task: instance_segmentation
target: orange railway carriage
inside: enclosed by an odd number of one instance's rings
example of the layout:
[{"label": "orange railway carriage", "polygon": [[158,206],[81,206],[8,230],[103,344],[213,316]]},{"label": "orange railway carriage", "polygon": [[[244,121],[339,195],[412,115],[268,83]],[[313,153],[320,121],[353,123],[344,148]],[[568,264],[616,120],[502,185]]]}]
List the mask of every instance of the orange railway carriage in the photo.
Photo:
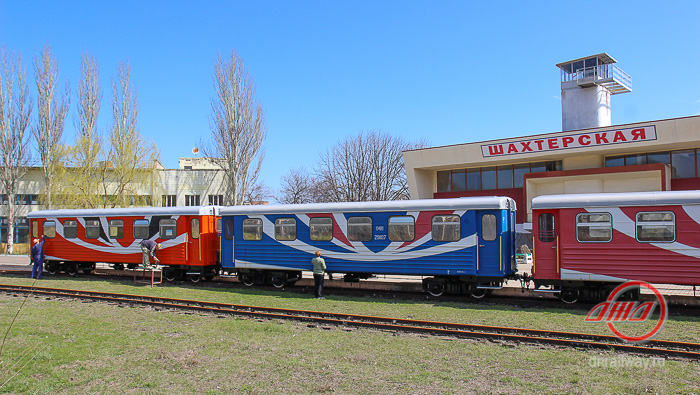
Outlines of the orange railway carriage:
[{"label": "orange railway carriage", "polygon": [[213,206],[192,206],[188,207],[155,207],[35,211],[29,214],[31,239],[47,236],[44,246],[45,260],[45,269],[50,273],[66,272],[74,276],[79,270],[88,273],[94,270],[96,262],[104,262],[118,269],[135,268],[143,261],[140,243],[143,239],[150,239],[162,244],[163,248],[156,253],[164,267],[164,276],[171,280],[188,278],[194,281],[215,276],[218,269],[219,238],[217,234],[216,224],[218,207]]}]

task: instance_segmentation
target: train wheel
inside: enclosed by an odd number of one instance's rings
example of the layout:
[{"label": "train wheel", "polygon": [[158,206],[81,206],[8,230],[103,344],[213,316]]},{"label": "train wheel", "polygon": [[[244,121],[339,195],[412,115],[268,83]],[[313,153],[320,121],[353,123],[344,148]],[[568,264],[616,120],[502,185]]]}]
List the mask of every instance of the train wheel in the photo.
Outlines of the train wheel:
[{"label": "train wheel", "polygon": [[88,274],[88,275],[93,273],[93,269],[82,269],[82,271],[84,274]]},{"label": "train wheel", "polygon": [[427,292],[431,295],[437,297],[438,297],[444,294],[445,288],[444,284],[434,283],[428,285]]},{"label": "train wheel", "polygon": [[201,281],[203,277],[202,276],[201,274],[193,274],[189,276],[190,281],[194,283],[197,283]]},{"label": "train wheel", "polygon": [[78,268],[76,264],[67,264],[65,270],[68,275],[72,276],[76,276],[78,273]]},{"label": "train wheel", "polygon": [[239,274],[239,281],[243,283],[243,284],[247,286],[251,286],[254,285],[254,277],[250,274]]},{"label": "train wheel", "polygon": [[113,267],[114,270],[124,270],[124,265],[120,263],[116,264],[114,264]]},{"label": "train wheel", "polygon": [[177,277],[177,274],[175,270],[167,270],[163,273],[166,280],[166,281],[171,282],[175,281]]},{"label": "train wheel", "polygon": [[59,268],[58,264],[52,262],[45,265],[45,270],[46,268],[47,273],[54,275],[58,273],[59,273],[58,266]]},{"label": "train wheel", "polygon": [[572,304],[577,302],[580,295],[580,293],[578,289],[565,288],[560,292],[559,297],[563,302],[568,304]]},{"label": "train wheel", "polygon": [[284,273],[279,275],[273,276],[271,280],[271,284],[276,288],[282,288],[286,285],[288,277],[286,273]]},{"label": "train wheel", "polygon": [[470,296],[476,299],[481,299],[491,294],[491,290],[489,289],[476,289],[475,291],[470,294]]}]

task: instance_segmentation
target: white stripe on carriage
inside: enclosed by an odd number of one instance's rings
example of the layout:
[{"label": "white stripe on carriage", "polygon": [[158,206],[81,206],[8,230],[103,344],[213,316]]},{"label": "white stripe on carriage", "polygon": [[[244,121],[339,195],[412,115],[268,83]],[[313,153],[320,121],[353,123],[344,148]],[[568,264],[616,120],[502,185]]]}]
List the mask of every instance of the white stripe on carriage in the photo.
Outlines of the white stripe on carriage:
[{"label": "white stripe on carriage", "polygon": [[[611,214],[613,227],[617,231],[624,234],[632,239],[636,240],[636,236],[635,221],[627,216],[619,207],[598,207],[594,208],[585,208],[589,212],[607,212]],[[658,248],[690,257],[700,259],[700,249],[676,241],[668,243],[646,243]]]}]

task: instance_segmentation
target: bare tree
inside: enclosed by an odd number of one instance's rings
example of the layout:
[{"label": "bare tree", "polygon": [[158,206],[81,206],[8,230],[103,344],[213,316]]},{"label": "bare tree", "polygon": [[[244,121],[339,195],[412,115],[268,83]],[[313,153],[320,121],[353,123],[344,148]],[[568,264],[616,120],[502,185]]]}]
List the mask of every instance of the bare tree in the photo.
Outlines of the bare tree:
[{"label": "bare tree", "polygon": [[141,138],[137,125],[138,110],[137,97],[130,80],[130,65],[119,62],[118,71],[118,83],[113,82],[112,112],[113,120],[109,137],[110,149],[106,155],[107,159],[100,168],[103,172],[102,183],[102,197],[101,206],[106,207],[112,207],[145,204],[145,200],[132,202],[132,198],[140,196],[140,192],[144,190],[154,190],[153,185],[156,181],[156,166],[158,158],[158,152],[155,144],[146,142]]},{"label": "bare tree", "polygon": [[267,204],[268,198],[273,197],[274,194],[270,187],[263,182],[257,183],[249,189],[249,191],[244,201],[244,204]]},{"label": "bare tree", "polygon": [[30,125],[30,117],[32,109],[32,103],[26,81],[26,73],[22,65],[21,55],[7,54],[4,48],[0,48],[0,64],[2,68],[0,75],[0,183],[7,197],[6,214],[8,218],[7,247],[8,254],[13,252],[14,225],[17,214],[15,203],[20,181],[27,171],[31,158],[29,147],[29,136],[26,132]]},{"label": "bare tree", "polygon": [[224,205],[238,205],[243,203],[256,183],[264,155],[263,145],[266,135],[266,126],[262,106],[255,102],[255,84],[245,67],[242,58],[233,50],[230,59],[224,59],[219,55],[215,61],[215,81],[216,98],[212,100],[212,114],[210,125],[213,141],[213,148],[203,144],[203,153],[224,170]]},{"label": "bare tree", "polygon": [[45,45],[39,55],[35,57],[34,66],[36,83],[38,94],[37,106],[38,112],[38,121],[32,130],[37,142],[46,188],[46,195],[45,204],[47,208],[52,208],[52,196],[55,187],[54,177],[61,164],[63,149],[61,145],[61,139],[63,134],[65,118],[70,104],[69,88],[67,83],[65,94],[59,94],[58,89],[58,64],[49,46]]},{"label": "bare tree", "polygon": [[283,176],[281,183],[281,188],[276,197],[277,201],[282,204],[299,204],[317,202],[316,181],[311,173],[303,167],[291,169],[287,175]]},{"label": "bare tree", "polygon": [[316,169],[316,201],[375,201],[409,199],[408,189],[402,153],[404,150],[420,148],[426,146],[425,141],[412,142],[378,131],[362,132],[356,136],[348,138],[338,143],[323,154]]},{"label": "bare tree", "polygon": [[97,120],[101,106],[102,95],[99,80],[99,70],[96,60],[85,52],[82,56],[82,75],[77,94],[78,98],[77,117],[74,122],[77,133],[74,146],[69,148],[67,158],[67,167],[69,171],[65,173],[65,177],[62,181],[64,192],[60,205],[81,208],[94,208],[100,206],[102,200],[99,196],[100,187],[105,179],[106,169],[102,144],[102,137],[97,128]]}]

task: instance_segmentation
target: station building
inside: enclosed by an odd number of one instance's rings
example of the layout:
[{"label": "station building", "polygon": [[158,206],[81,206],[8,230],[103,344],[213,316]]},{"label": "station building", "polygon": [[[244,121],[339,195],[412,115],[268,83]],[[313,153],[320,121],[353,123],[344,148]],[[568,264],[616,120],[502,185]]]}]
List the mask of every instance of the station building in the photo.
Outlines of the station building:
[{"label": "station building", "polygon": [[561,73],[562,131],[558,132],[413,150],[403,152],[410,193],[413,199],[503,195],[515,199],[518,210],[517,222],[522,230],[531,229],[531,216],[530,201],[536,196],[554,194],[683,190],[700,189],[700,116],[671,119],[654,120],[622,125],[611,125],[611,96],[632,91],[631,78],[618,67],[615,60],[609,54],[604,53],[557,64]]}]

